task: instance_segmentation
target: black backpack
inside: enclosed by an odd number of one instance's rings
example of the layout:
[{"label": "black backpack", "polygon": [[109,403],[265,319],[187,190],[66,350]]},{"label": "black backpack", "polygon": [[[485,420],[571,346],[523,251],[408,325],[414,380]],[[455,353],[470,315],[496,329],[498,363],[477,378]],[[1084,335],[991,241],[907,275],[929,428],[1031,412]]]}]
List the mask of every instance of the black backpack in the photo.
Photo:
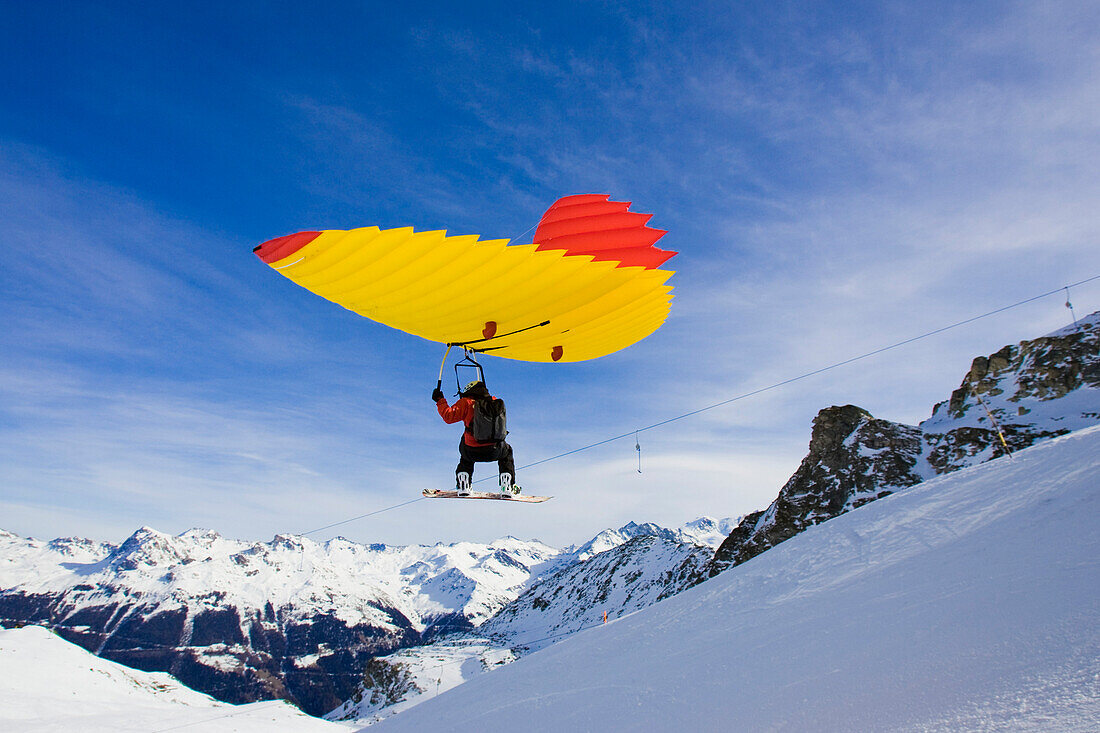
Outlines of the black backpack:
[{"label": "black backpack", "polygon": [[499,442],[504,440],[507,434],[506,421],[506,408],[502,399],[490,398],[474,399],[474,412],[468,427],[468,431],[475,440],[481,442]]}]

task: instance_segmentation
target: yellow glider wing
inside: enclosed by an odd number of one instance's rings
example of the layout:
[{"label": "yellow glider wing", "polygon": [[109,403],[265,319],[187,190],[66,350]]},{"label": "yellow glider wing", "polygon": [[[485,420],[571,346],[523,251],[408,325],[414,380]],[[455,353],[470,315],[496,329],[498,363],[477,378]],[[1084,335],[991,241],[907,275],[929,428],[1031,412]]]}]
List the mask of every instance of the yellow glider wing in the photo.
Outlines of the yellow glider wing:
[{"label": "yellow glider wing", "polygon": [[475,235],[449,236],[443,231],[416,232],[411,228],[381,230],[376,227],[299,233],[265,242],[254,250],[265,263],[299,285],[343,307],[378,322],[439,343],[462,345],[505,358],[537,362],[574,362],[600,357],[630,346],[657,330],[668,316],[673,288],[665,283],[673,273],[657,267],[675,254],[652,246],[665,232],[644,226],[650,216],[627,211],[629,203],[611,202],[608,195],[581,195],[562,198],[544,214],[531,245],[512,245],[506,240],[481,240]]}]

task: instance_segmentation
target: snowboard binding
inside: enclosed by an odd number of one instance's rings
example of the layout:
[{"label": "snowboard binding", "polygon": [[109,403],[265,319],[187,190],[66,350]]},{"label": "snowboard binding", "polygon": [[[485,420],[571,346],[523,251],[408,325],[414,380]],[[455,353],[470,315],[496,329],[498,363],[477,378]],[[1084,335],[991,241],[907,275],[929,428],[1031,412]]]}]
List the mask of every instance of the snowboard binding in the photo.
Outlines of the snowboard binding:
[{"label": "snowboard binding", "polygon": [[499,485],[501,494],[509,496],[515,496],[520,495],[522,488],[514,484],[512,476],[509,474],[503,473],[499,475]]}]

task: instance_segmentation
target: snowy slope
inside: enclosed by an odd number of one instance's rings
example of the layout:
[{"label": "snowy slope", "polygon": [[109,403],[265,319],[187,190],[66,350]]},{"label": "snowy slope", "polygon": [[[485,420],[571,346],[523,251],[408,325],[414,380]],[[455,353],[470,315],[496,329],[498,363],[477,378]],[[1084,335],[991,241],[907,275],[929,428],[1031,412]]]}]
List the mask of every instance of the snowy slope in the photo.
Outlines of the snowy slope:
[{"label": "snowy slope", "polygon": [[[537,581],[514,602],[476,630],[372,660],[368,676],[355,695],[324,717],[333,720],[358,720],[364,724],[381,720],[499,666],[586,628],[636,611],[694,584],[709,563],[715,548],[672,539],[680,535],[672,530],[644,531],[657,525],[629,525],[618,532],[603,532],[599,538],[635,536],[589,557],[592,542],[580,550],[581,559]],[[700,533],[700,527],[718,526],[712,519],[695,522],[690,529]]]},{"label": "snowy slope", "polygon": [[372,660],[364,676],[364,683],[355,694],[340,706],[324,716],[329,721],[346,721],[357,726],[366,726],[406,710],[501,665],[513,662],[516,656],[510,649],[494,641],[470,635],[438,641],[428,645],[403,649],[390,655]]},{"label": "snowy slope", "polygon": [[621,620],[574,635],[556,645],[481,676],[371,728],[384,733],[408,730],[498,731],[627,730],[1096,730],[1100,707],[1100,428],[1091,428],[1036,445],[1015,455],[933,479],[811,528],[763,554],[704,583]]},{"label": "snowy slope", "polygon": [[347,731],[346,727],[310,718],[282,700],[239,706],[228,705],[184,687],[167,674],[140,672],[99,658],[38,626],[0,631],[0,730],[28,733],[39,731],[155,731],[182,728],[193,731],[237,731],[241,733],[280,730],[299,732]]}]

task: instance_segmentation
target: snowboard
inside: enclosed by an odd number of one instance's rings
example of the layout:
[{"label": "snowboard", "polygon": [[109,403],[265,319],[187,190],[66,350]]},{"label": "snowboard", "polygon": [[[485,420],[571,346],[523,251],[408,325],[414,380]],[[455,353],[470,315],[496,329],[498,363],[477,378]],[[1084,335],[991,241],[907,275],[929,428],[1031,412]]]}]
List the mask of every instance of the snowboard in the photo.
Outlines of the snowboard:
[{"label": "snowboard", "polygon": [[466,496],[459,496],[456,490],[423,489],[422,493],[425,498],[481,499],[496,500],[529,503],[541,503],[553,497],[547,496],[539,496],[520,494],[516,495],[504,494],[497,492],[472,492]]}]

